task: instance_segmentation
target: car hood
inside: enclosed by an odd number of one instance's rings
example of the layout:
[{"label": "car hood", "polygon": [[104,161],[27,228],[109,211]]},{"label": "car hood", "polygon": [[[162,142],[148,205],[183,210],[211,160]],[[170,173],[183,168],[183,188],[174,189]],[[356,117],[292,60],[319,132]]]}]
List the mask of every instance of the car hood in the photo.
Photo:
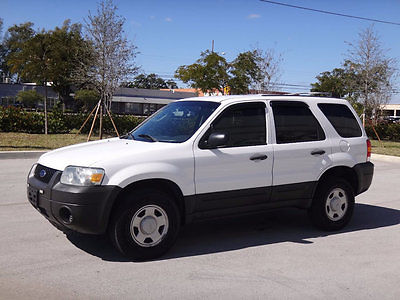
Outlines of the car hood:
[{"label": "car hood", "polygon": [[39,163],[45,166],[62,171],[69,165],[80,166],[101,166],[101,161],[126,157],[137,157],[138,155],[151,152],[155,150],[161,150],[173,147],[174,143],[151,142],[147,142],[115,138],[103,140],[84,143],[60,148],[49,152],[41,156],[38,162]]}]

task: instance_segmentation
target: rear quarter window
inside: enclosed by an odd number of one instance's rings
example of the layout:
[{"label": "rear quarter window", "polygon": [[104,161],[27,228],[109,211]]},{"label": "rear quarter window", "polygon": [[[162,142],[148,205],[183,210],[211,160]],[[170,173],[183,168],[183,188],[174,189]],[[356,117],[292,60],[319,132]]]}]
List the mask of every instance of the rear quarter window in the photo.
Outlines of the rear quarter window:
[{"label": "rear quarter window", "polygon": [[346,105],[342,104],[333,104],[321,103],[317,105],[323,113],[327,118],[334,128],[338,134],[342,137],[348,138],[353,137],[358,137],[362,136],[362,131],[357,120],[352,112]]}]

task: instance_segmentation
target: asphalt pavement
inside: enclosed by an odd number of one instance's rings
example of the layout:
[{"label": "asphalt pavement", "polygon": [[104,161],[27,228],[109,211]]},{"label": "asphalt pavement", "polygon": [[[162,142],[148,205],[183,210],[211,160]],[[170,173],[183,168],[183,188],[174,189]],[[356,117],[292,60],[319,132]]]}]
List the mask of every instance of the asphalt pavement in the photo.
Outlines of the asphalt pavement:
[{"label": "asphalt pavement", "polygon": [[400,299],[400,162],[388,160],[375,160],[375,176],[370,190],[357,197],[353,219],[346,229],[339,232],[327,233],[312,228],[305,211],[294,209],[277,210],[255,216],[228,219],[195,224],[185,227],[173,249],[165,256],[155,261],[136,263],[128,261],[112,248],[104,237],[73,235],[68,237],[49,224],[26,200],[26,176],[35,159],[1,159],[0,164],[0,299],[31,298],[121,298],[144,299],[255,299],[314,299]]}]

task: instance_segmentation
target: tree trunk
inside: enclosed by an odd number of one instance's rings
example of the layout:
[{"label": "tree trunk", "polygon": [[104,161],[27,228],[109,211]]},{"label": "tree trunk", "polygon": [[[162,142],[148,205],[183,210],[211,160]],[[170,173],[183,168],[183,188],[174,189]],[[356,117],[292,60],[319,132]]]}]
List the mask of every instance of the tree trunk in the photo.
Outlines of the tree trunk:
[{"label": "tree trunk", "polygon": [[365,110],[366,112],[365,107],[365,103],[363,107],[362,120],[362,124],[365,129]]},{"label": "tree trunk", "polygon": [[99,124],[99,138],[101,141],[103,134],[103,127],[102,129],[103,121],[103,101],[100,106]]},{"label": "tree trunk", "polygon": [[47,109],[47,96],[48,98],[47,91],[47,81],[45,81],[45,95],[44,106],[45,122],[45,133],[47,136],[48,132],[48,126]]}]

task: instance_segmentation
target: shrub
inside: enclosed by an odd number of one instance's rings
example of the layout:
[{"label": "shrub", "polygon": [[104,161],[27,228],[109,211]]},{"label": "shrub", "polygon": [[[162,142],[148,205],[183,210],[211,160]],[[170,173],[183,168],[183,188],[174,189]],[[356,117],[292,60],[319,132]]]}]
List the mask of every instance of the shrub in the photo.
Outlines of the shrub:
[{"label": "shrub", "polygon": [[75,94],[74,98],[76,101],[79,109],[84,111],[88,111],[92,110],[99,100],[100,98],[99,94],[95,91],[91,90],[83,89],[75,92]]},{"label": "shrub", "polygon": [[39,133],[43,132],[44,124],[44,115],[39,113],[33,112],[29,113],[19,108],[11,107],[5,108],[0,108],[0,131],[11,132],[20,132],[35,133]]},{"label": "shrub", "polygon": [[[400,123],[380,123],[375,126],[374,126],[377,133],[382,140],[399,141],[400,141]],[[375,132],[374,132],[371,124],[367,124],[365,128],[367,135],[372,139],[377,139]]]},{"label": "shrub", "polygon": [[34,90],[29,90],[27,91],[19,91],[17,95],[16,99],[24,105],[24,107],[33,108],[36,106],[36,103],[41,102],[43,102],[44,98],[41,94],[38,93]]},{"label": "shrub", "polygon": [[[44,133],[44,114],[37,112],[27,112],[20,108],[10,107],[0,107],[0,131],[7,132]],[[81,113],[73,114],[71,113],[67,114],[57,109],[56,109],[48,114],[48,129],[49,133],[67,133],[73,130],[79,130],[86,119],[88,115]],[[120,134],[123,134],[131,130],[142,122],[145,118],[131,115],[112,115],[113,119]],[[103,128],[105,133],[114,133],[114,129],[108,116],[103,116]],[[82,130],[82,133],[89,133],[93,119],[93,114]],[[97,132],[99,127],[99,122],[97,118],[94,128]]]}]

